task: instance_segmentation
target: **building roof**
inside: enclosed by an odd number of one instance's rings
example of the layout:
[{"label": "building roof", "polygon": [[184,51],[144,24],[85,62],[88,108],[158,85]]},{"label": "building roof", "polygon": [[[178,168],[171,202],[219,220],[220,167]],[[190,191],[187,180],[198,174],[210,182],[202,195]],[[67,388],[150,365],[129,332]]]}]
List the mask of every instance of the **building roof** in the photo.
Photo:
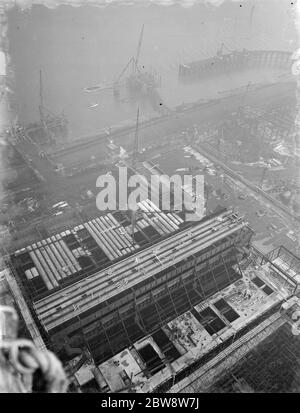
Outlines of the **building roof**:
[{"label": "building roof", "polygon": [[151,277],[165,269],[183,260],[221,240],[240,229],[245,228],[248,224],[231,211],[226,211],[216,216],[212,217],[177,233],[148,248],[131,255],[101,271],[95,273],[38,301],[33,304],[36,314],[41,322],[48,331],[56,327],[117,295],[121,292],[131,288],[142,281]]},{"label": "building roof", "polygon": [[[165,324],[161,329],[178,352],[173,353],[174,357],[167,362],[166,348],[170,349],[170,344],[167,346],[157,339],[157,334],[148,335],[137,341],[129,348],[123,350],[98,366],[103,377],[112,392],[134,388],[136,392],[150,392],[170,380],[176,375],[202,358],[205,360],[196,367],[203,366],[204,372],[224,358],[227,353],[223,348],[232,347],[237,348],[256,334],[278,319],[278,303],[290,296],[291,292],[284,278],[278,277],[278,285],[269,282],[270,265],[266,263],[263,267],[249,266],[243,273],[243,278],[216,293],[205,302],[201,303]],[[145,365],[145,361],[141,356],[141,349],[151,346],[160,362],[156,370],[151,372]],[[124,378],[131,378],[131,386],[126,385]],[[209,315],[206,319],[205,312],[209,311],[213,316]],[[223,346],[219,352],[214,350],[219,346]],[[232,309],[227,311],[226,306]],[[267,316],[260,319],[263,314]],[[208,357],[211,352],[212,356]]]},{"label": "building roof", "polygon": [[134,236],[132,236],[130,217],[117,211],[103,215],[70,229],[30,245],[15,252],[13,257],[23,264],[22,276],[28,285],[34,283],[42,285],[41,289],[46,294],[58,288],[84,277],[90,272],[94,272],[93,263],[89,257],[93,258],[93,251],[96,252],[97,269],[110,266],[113,262],[133,253],[148,243],[148,245],[152,243],[152,238],[158,239],[166,236],[178,230],[183,221],[176,213],[161,212],[151,200],[145,200],[139,203],[140,213],[136,220],[134,228]]}]

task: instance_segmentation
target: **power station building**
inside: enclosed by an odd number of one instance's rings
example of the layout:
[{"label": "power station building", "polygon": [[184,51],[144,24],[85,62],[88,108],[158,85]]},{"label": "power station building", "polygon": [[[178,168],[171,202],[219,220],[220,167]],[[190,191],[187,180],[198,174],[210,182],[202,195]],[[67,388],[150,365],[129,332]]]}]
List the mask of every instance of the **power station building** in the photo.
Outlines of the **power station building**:
[{"label": "power station building", "polygon": [[[135,236],[136,241],[132,241],[126,229],[110,214],[92,223],[87,223],[73,230],[77,236],[77,241],[74,234],[61,234],[16,252],[12,259],[25,295],[30,297],[32,312],[44,333],[53,343],[82,334],[96,362],[103,362],[145,335],[155,332],[161,325],[174,318],[241,277],[241,273],[233,268],[242,252],[243,247],[248,247],[253,232],[246,222],[231,211],[226,211],[210,216],[198,222],[185,223],[175,214],[168,216],[157,211],[153,213],[157,219],[149,220],[146,214],[137,222],[137,226],[143,227]],[[143,246],[141,236],[144,232],[157,234],[157,242]],[[99,255],[101,249],[102,269],[92,271],[93,256]],[[69,262],[64,270],[58,273],[58,262]],[[89,249],[83,241],[86,234],[91,235]],[[110,230],[98,223],[106,220],[111,224]],[[33,284],[40,285],[40,289],[33,290]],[[89,271],[84,274],[84,264]],[[92,249],[91,244],[96,247],[97,253]]]},{"label": "power station building", "polygon": [[251,244],[253,232],[245,220],[231,210],[223,210],[197,221],[186,222],[175,212],[161,212],[149,199],[140,203],[142,213],[137,216],[134,228],[126,212],[115,211],[99,217],[17,251],[11,257],[11,270],[15,277],[8,277],[15,300],[26,303],[32,322],[41,335],[41,339],[62,358],[76,383],[82,388],[94,385],[103,392],[132,391],[136,392],[197,391],[193,383],[203,383],[219,371],[217,366],[223,365],[233,354],[245,352],[287,322],[280,308],[298,295],[299,279],[299,259],[282,247],[267,255],[256,252]]},{"label": "power station building", "polygon": [[32,333],[60,356],[75,383],[83,389],[94,385],[102,392],[140,392],[195,391],[206,383],[208,387],[212,384],[211,378],[233,354],[246,352],[285,323],[288,319],[281,310],[292,299],[293,308],[298,304],[294,302],[299,291],[299,259],[282,247],[265,256],[251,246],[253,232],[246,221],[231,210],[224,209],[196,221],[185,221],[183,214],[162,211],[148,199],[141,202],[133,223],[129,211],[106,213],[59,234],[55,234],[15,252],[11,257],[11,270],[6,277],[16,302],[26,307]]}]

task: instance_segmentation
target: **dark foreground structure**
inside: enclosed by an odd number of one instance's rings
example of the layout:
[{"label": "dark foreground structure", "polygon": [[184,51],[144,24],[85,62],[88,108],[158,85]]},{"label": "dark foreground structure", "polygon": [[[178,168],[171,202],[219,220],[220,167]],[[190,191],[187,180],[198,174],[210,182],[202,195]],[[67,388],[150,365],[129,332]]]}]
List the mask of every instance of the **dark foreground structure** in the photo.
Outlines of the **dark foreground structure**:
[{"label": "dark foreground structure", "polygon": [[[252,230],[245,221],[230,210],[224,210],[198,221],[187,223],[174,213],[163,213],[148,200],[143,206],[152,209],[153,220],[149,220],[147,208],[137,222],[134,234],[130,232],[130,222],[126,216],[108,214],[74,228],[69,231],[41,241],[16,252],[11,258],[12,266],[6,277],[15,300],[27,308],[27,317],[31,333],[43,345],[42,340],[63,358],[74,386],[82,391],[93,388],[103,392],[185,392],[214,391],[218,377],[233,366],[261,342],[284,325],[291,325],[293,321],[291,313],[298,307],[299,259],[282,247],[265,256],[251,246]],[[233,388],[243,392],[254,391],[247,380],[237,377]],[[65,268],[54,264],[64,260]],[[12,273],[16,276],[18,282],[12,282]],[[34,289],[32,282],[43,287]],[[85,267],[85,261],[92,264]]]}]

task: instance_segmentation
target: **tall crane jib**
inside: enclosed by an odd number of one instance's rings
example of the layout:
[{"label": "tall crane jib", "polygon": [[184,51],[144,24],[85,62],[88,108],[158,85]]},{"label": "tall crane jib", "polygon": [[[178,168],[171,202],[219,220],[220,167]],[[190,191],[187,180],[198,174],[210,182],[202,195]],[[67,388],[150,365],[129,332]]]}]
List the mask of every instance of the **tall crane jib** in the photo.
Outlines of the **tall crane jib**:
[{"label": "tall crane jib", "polygon": [[[113,94],[116,99],[120,99],[122,91],[124,91],[132,101],[138,101],[141,99],[147,99],[155,110],[161,111],[162,100],[157,90],[161,85],[161,77],[155,71],[145,68],[145,66],[140,64],[140,60],[144,33],[144,26],[142,24],[135,56],[131,57],[113,83]],[[127,72],[127,76],[125,76]]]},{"label": "tall crane jib", "polygon": [[136,164],[138,160],[138,156],[139,132],[139,107],[137,110],[136,126],[135,130],[134,143],[132,159],[132,163],[133,167],[137,165]]},{"label": "tall crane jib", "polygon": [[64,138],[67,134],[67,121],[63,112],[61,115],[56,115],[47,108],[44,103],[44,93],[43,84],[42,69],[39,72],[39,117],[40,125],[42,129],[42,135],[44,139],[50,143],[54,143],[56,141],[56,137],[60,136]]},{"label": "tall crane jib", "polygon": [[142,42],[143,38],[144,26],[144,24],[143,24],[140,35],[137,51],[135,59],[135,74],[139,69],[139,60],[141,49]]}]

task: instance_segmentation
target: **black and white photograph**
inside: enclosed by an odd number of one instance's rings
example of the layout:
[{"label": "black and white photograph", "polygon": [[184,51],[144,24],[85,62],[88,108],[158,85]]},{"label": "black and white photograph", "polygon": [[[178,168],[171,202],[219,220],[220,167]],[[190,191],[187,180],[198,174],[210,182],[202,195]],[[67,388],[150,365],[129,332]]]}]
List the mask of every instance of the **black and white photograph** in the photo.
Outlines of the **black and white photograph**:
[{"label": "black and white photograph", "polygon": [[68,393],[95,393],[84,397],[96,408],[131,411],[143,408],[177,408],[201,410],[205,392],[213,400],[217,394],[300,393],[300,2],[287,0],[0,0],[0,393]]}]

